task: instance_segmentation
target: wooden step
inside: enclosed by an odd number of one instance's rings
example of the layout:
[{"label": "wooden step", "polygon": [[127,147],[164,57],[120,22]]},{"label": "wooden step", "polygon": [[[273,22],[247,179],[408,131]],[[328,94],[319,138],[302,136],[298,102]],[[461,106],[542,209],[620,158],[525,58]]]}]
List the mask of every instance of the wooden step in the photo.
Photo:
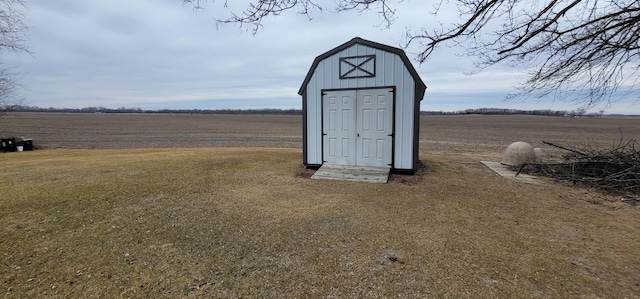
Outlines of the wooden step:
[{"label": "wooden step", "polygon": [[344,180],[349,181],[357,181],[373,183],[387,183],[390,171],[390,168],[386,167],[373,167],[351,166],[337,165],[323,164],[314,174],[311,178],[316,179]]}]

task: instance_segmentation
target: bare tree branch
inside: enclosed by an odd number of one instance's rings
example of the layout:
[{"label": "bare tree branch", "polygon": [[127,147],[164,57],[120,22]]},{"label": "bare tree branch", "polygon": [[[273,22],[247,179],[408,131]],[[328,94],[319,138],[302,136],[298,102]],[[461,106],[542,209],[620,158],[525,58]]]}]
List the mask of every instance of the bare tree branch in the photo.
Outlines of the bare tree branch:
[{"label": "bare tree branch", "polygon": [[[574,101],[588,108],[601,104],[608,105],[623,96],[633,96],[639,99],[638,84],[640,77],[640,0],[542,0],[538,1],[518,0],[435,0],[432,13],[437,16],[442,10],[454,8],[458,11],[459,21],[440,28],[426,28],[406,32],[407,41],[404,46],[418,45],[421,49],[416,58],[422,64],[433,54],[435,49],[446,44],[463,47],[468,55],[477,58],[477,65],[480,70],[501,63],[524,66],[529,69],[529,76],[510,98],[532,96],[541,100],[549,96],[566,101]],[[311,17],[310,12],[327,10],[314,0],[254,0],[244,11],[217,22],[232,23],[249,26],[254,34],[260,29],[264,18],[277,16],[288,10],[296,8],[299,14]],[[335,0],[335,7],[328,9],[336,13],[355,10],[359,12],[376,11],[388,28],[399,16],[394,6],[402,0]],[[200,9],[207,0],[182,0]]]},{"label": "bare tree branch", "polygon": [[[24,16],[21,10],[25,8],[25,0],[0,0],[0,53],[7,52],[19,53],[23,52],[30,53],[25,44],[28,27],[24,21]],[[0,113],[5,113],[21,101],[15,99],[15,91],[19,85],[16,80],[18,74],[14,72],[9,68],[4,66],[0,62]]]},{"label": "bare tree branch", "polygon": [[[640,2],[633,0],[606,1],[584,0],[564,1],[560,0],[531,2],[515,0],[478,1],[457,1],[483,9],[467,13],[461,10],[462,19],[468,20],[466,24],[453,26],[455,30],[430,32],[424,29],[420,34],[409,34],[411,42],[419,41],[424,48],[418,59],[423,63],[436,47],[453,39],[465,39],[468,43],[464,44],[469,55],[479,57],[481,68],[504,62],[514,65],[524,65],[530,67],[529,77],[520,87],[520,93],[511,94],[509,98],[533,96],[540,99],[549,96],[582,104],[588,108],[601,104],[609,105],[616,100],[615,96],[620,88],[623,94],[636,93],[640,51]],[[485,31],[490,27],[497,28],[489,35],[478,39],[479,28]]]}]

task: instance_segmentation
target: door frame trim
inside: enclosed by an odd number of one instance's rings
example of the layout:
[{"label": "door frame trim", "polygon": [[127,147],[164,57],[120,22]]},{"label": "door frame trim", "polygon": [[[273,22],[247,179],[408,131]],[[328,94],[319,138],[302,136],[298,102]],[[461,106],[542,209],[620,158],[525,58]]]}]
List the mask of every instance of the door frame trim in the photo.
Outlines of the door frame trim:
[{"label": "door frame trim", "polygon": [[320,144],[321,154],[321,160],[323,165],[326,161],[324,159],[324,140],[323,136],[325,136],[324,125],[324,100],[325,102],[324,96],[326,92],[341,91],[354,90],[356,91],[361,90],[391,89],[392,97],[392,119],[391,154],[391,164],[387,166],[394,170],[395,154],[396,123],[396,86],[377,86],[375,87],[366,87],[344,88],[339,88],[321,89],[320,96],[321,107],[320,112],[320,116],[321,124],[320,122],[321,132]]}]

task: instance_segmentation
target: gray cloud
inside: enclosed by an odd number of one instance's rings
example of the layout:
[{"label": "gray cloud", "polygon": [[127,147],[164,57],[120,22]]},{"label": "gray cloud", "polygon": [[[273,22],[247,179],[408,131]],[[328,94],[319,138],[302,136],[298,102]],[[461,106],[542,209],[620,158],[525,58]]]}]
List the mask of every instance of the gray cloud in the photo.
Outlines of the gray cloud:
[{"label": "gray cloud", "polygon": [[[354,12],[339,14],[315,11],[311,20],[291,12],[266,21],[258,34],[254,36],[244,28],[228,25],[217,28],[213,17],[226,15],[228,11],[216,4],[197,12],[182,4],[180,0],[60,0],[31,0],[26,16],[31,27],[29,46],[35,57],[24,55],[12,55],[5,58],[6,63],[14,66],[24,73],[22,80],[26,104],[44,107],[83,107],[88,106],[160,108],[301,108],[300,99],[296,92],[315,57],[356,36],[395,46],[401,45],[405,29],[438,26],[438,21],[428,14],[429,4],[422,1],[403,1],[398,11],[398,19],[390,29],[375,26],[381,21],[375,12],[361,14]],[[509,106],[501,100],[521,78],[516,68],[496,67],[470,77],[462,74],[473,69],[472,61],[456,48],[444,48],[435,52],[435,58],[415,67],[428,86],[422,110],[452,110],[482,107]],[[415,45],[405,50],[412,59],[420,49]],[[550,106],[543,103],[537,105],[544,110]],[[555,109],[567,109],[556,105]]]}]

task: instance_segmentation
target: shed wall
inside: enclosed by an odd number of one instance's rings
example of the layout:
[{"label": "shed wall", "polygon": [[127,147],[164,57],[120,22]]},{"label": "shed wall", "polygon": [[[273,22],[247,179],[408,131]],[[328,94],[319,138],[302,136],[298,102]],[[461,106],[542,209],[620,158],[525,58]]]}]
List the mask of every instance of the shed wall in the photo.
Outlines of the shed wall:
[{"label": "shed wall", "polygon": [[[356,44],[348,48],[324,59],[320,62],[311,77],[306,88],[307,154],[307,164],[322,164],[322,112],[321,90],[326,89],[351,89],[369,87],[396,86],[396,93],[394,151],[394,168],[401,169],[414,169],[414,156],[413,149],[415,108],[415,83],[412,76],[405,66],[400,56],[396,54],[359,44]],[[339,57],[376,55],[376,76],[367,78],[340,79],[338,75],[339,71]]]}]

